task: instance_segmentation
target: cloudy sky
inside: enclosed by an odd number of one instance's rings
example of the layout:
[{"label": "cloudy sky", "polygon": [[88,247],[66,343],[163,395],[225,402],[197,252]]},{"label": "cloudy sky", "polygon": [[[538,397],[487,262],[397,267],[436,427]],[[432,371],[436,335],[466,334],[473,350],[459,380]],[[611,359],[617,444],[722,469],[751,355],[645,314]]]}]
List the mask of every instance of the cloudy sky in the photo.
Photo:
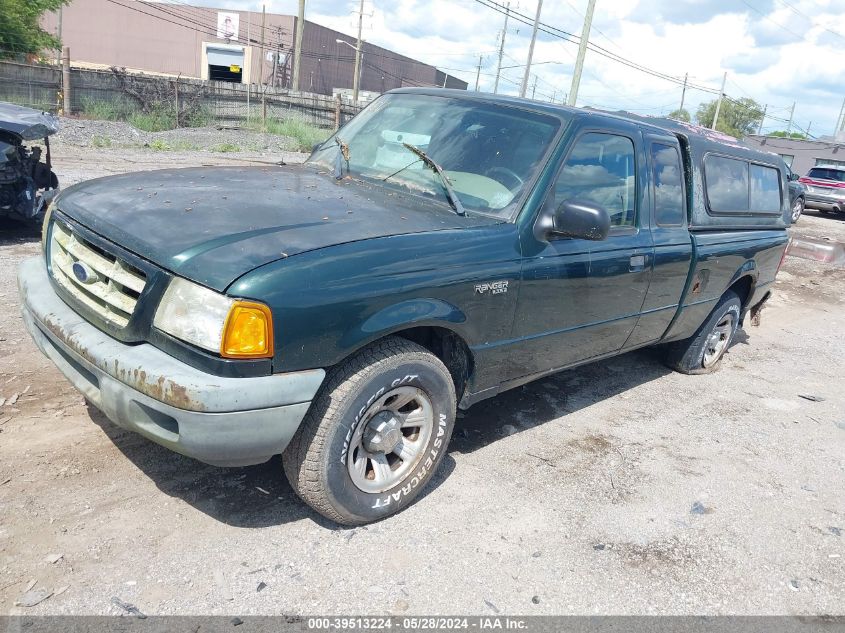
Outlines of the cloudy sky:
[{"label": "cloudy sky", "polygon": [[[726,94],[734,98],[751,97],[766,105],[771,116],[786,120],[794,101],[796,126],[816,136],[833,132],[845,95],[845,0],[598,0],[590,42],[612,54],[661,74],[681,78],[688,72],[692,85],[714,91],[687,90],[686,106],[693,114],[699,103],[713,99],[727,70]],[[482,55],[480,90],[492,90],[503,15],[479,0],[365,0],[365,40],[435,65],[475,85],[477,62]],[[663,115],[680,106],[681,86],[626,66],[591,50],[588,54],[577,104]],[[578,45],[541,33],[535,49],[536,98],[562,100],[569,89]],[[520,66],[504,70],[499,91],[517,94],[527,57],[531,26],[511,20],[506,33],[504,66]],[[307,0],[307,19],[349,34],[355,33],[358,0]],[[587,0],[545,0],[540,21],[565,32],[580,34]],[[270,12],[296,14],[298,0],[204,0],[197,5],[260,10],[262,1]],[[511,0],[511,8],[533,17],[538,0]],[[763,131],[785,129],[787,123],[768,117]]]}]

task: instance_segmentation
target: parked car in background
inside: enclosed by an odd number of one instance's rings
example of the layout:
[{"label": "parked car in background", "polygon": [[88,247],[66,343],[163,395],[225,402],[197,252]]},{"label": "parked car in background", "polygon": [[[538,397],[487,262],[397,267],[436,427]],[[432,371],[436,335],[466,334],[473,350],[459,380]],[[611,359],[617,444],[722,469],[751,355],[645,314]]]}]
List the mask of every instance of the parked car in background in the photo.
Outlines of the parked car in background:
[{"label": "parked car in background", "polygon": [[785,163],[776,155],[741,146],[718,132],[667,120],[642,119],[463,91],[403,88],[380,97],[314,151],[304,166],[177,169],[101,178],[75,185],[56,198],[45,219],[43,254],[22,263],[18,276],[25,322],[37,345],[84,396],[117,424],[183,454],[220,466],[260,464],[279,452],[292,488],[317,511],[342,525],[379,520],[408,506],[429,481],[446,453],[457,410],[555,372],[646,346],[661,345],[668,366],[689,375],[715,371],[746,316],[753,319],[770,296],[787,245],[790,214]]},{"label": "parked car in background", "polygon": [[804,184],[800,182],[800,176],[794,172],[787,166],[788,189],[791,220],[793,224],[797,222],[803,213],[806,203],[806,188]]},{"label": "parked car in background", "polygon": [[[13,104],[0,102],[0,218],[7,217],[19,221],[40,224],[50,202],[58,191],[58,180],[51,167],[49,137],[60,129],[58,119],[53,115]],[[38,146],[27,146],[25,141],[43,140],[45,150],[42,157],[42,148]]]},{"label": "parked car in background", "polygon": [[815,209],[823,213],[833,212],[840,213],[845,213],[845,167],[819,165],[810,169],[806,176],[798,179],[806,188],[806,208]]}]

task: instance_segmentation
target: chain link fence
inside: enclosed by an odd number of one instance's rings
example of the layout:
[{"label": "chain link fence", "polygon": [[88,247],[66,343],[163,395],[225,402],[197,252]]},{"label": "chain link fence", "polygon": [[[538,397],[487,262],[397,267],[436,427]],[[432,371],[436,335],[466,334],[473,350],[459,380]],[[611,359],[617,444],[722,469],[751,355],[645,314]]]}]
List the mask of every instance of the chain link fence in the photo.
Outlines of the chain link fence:
[{"label": "chain link fence", "polygon": [[[116,68],[105,70],[70,68],[69,111],[61,114],[78,115],[88,118],[127,121],[151,131],[181,127],[212,125],[242,126],[249,125],[269,126],[290,120],[321,128],[333,128],[338,124],[342,125],[361,109],[348,100],[314,93],[304,93],[263,86],[132,73]],[[62,67],[45,64],[28,64],[4,61],[0,65],[0,100],[55,113],[62,109]]]}]

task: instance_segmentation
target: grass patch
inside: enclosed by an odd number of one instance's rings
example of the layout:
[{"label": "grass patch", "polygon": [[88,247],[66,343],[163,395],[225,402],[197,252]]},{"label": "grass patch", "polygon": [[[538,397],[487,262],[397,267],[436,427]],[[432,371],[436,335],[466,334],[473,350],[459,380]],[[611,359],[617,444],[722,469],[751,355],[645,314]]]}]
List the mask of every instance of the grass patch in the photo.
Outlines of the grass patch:
[{"label": "grass patch", "polygon": [[[149,112],[144,112],[136,106],[118,101],[107,101],[88,99],[83,99],[80,114],[87,119],[125,122],[142,131],[155,132],[176,129],[176,112],[172,104],[160,103],[151,108]],[[213,117],[209,109],[203,106],[181,114],[181,127],[204,127],[210,125],[213,121]]]},{"label": "grass patch", "polygon": [[112,147],[112,141],[109,137],[96,135],[91,138],[91,145],[96,148],[108,148]]},{"label": "grass patch", "polygon": [[215,152],[225,153],[240,152],[241,148],[238,146],[231,143],[223,143],[212,147],[210,151]]},{"label": "grass patch", "polygon": [[179,140],[168,142],[161,139],[155,139],[144,145],[139,145],[139,147],[144,147],[156,151],[166,152],[173,151],[196,151],[200,149],[200,147],[193,143],[183,140]]},{"label": "grass patch", "polygon": [[155,139],[149,143],[148,147],[155,151],[172,151],[172,147],[164,141],[160,139]]},{"label": "grass patch", "polygon": [[82,110],[80,114],[85,118],[97,120],[118,121],[125,120],[129,109],[123,104],[106,101],[101,101],[84,98],[82,100]]},{"label": "grass patch", "polygon": [[135,112],[130,114],[126,119],[128,123],[137,129],[149,132],[158,132],[173,129],[175,126],[175,113],[169,108],[155,108],[148,113],[140,112]]},{"label": "grass patch", "polygon": [[271,134],[292,138],[296,141],[298,150],[304,152],[310,152],[315,144],[324,142],[332,134],[331,130],[314,126],[296,118],[290,118],[282,120],[268,119],[265,130],[260,121],[251,122],[248,128],[257,131],[264,131]]}]

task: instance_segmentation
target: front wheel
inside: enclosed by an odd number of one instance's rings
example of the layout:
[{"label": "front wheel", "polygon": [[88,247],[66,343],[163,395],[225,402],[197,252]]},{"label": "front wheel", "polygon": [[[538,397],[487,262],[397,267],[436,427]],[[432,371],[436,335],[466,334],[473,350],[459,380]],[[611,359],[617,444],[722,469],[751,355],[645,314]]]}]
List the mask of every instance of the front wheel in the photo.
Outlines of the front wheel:
[{"label": "front wheel", "polygon": [[791,212],[792,222],[793,224],[797,223],[803,212],[805,207],[805,203],[803,198],[797,198],[795,202],[793,203]]},{"label": "front wheel", "polygon": [[441,361],[422,346],[400,338],[388,338],[367,348],[332,371],[283,456],[284,472],[297,494],[319,513],[336,522],[347,525],[358,525],[380,520],[409,506],[432,478],[445,454],[455,420],[456,394],[451,376]]},{"label": "front wheel", "polygon": [[677,371],[688,374],[697,374],[710,373],[717,370],[738,328],[742,306],[738,294],[728,290],[705,321],[689,339],[669,344],[666,351],[666,364]]}]

